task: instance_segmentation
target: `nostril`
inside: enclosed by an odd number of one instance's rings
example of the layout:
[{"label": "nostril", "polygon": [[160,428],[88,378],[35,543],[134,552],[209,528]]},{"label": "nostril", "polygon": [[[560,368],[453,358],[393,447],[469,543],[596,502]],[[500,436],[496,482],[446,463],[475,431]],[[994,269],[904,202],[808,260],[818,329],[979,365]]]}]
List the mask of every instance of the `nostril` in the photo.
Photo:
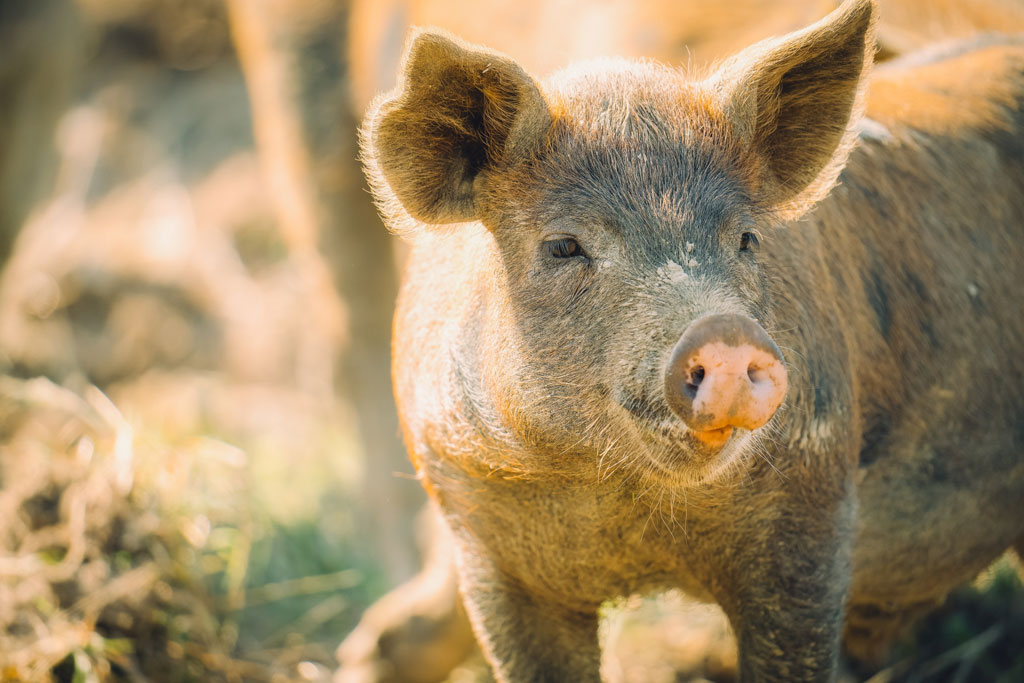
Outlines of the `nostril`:
[{"label": "nostril", "polygon": [[685,384],[685,392],[690,399],[694,399],[701,384],[705,376],[705,371],[704,367],[698,365],[692,369]]},{"label": "nostril", "polygon": [[757,365],[752,365],[748,368],[747,375],[750,381],[755,384],[762,382],[769,379],[769,374],[765,369]]}]

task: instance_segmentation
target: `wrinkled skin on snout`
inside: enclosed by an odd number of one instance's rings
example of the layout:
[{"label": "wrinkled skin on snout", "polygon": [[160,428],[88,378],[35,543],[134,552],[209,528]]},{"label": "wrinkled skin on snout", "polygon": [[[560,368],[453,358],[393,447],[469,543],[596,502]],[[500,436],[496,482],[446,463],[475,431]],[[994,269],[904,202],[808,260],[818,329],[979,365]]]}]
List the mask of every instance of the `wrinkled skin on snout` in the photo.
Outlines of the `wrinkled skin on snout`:
[{"label": "wrinkled skin on snout", "polygon": [[[1006,430],[1022,407],[1020,353],[1010,345],[965,352],[965,328],[985,338],[1024,339],[1021,322],[1003,306],[973,307],[964,299],[966,271],[987,273],[987,296],[1008,298],[1022,274],[1013,233],[1024,217],[1013,143],[1020,138],[1014,93],[1024,93],[1024,50],[1003,45],[981,60],[964,51],[932,60],[991,75],[923,85],[953,101],[975,98],[974,121],[927,116],[908,122],[883,110],[853,157],[872,48],[872,2],[852,0],[811,28],[751,47],[700,80],[660,65],[613,60],[585,63],[538,82],[505,56],[426,30],[410,38],[398,88],[375,103],[363,131],[367,171],[388,224],[413,245],[395,322],[394,376],[404,436],[423,482],[455,538],[460,586],[477,637],[499,681],[599,680],[598,609],[604,600],[673,586],[722,605],[736,631],[744,680],[832,680],[844,632],[849,651],[866,656],[891,641],[909,613],[945,594],[1023,535],[1021,451]],[[942,180],[942,154],[954,154],[961,179],[956,187]],[[969,412],[943,398],[947,381],[973,403]],[[952,152],[942,136],[954,124],[962,144]],[[997,249],[978,249],[977,225]],[[933,72],[927,62],[910,80],[916,84]],[[894,96],[891,111],[916,112]],[[844,184],[826,198],[844,167]]]}]

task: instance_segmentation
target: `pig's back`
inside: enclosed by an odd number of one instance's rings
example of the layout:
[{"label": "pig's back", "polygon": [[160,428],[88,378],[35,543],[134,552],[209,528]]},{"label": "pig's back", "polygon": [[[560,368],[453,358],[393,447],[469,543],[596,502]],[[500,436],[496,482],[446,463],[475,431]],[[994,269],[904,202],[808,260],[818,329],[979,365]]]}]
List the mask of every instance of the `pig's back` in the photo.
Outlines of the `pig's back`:
[{"label": "pig's back", "polygon": [[[871,87],[867,112],[871,119],[838,187],[810,218],[833,242],[831,270],[838,291],[845,292],[862,430],[859,477],[860,520],[852,603],[907,605],[937,597],[975,574],[1024,533],[1024,325],[1020,295],[1024,277],[1024,39],[988,38],[903,59],[878,70]],[[986,538],[985,544],[963,543],[964,538]]]}]

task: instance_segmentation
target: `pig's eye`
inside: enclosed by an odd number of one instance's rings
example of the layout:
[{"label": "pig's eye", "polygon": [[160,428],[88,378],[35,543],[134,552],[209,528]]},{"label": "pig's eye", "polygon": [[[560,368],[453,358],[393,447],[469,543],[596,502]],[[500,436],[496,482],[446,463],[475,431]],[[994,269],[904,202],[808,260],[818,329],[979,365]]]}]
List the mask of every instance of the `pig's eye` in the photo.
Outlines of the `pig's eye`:
[{"label": "pig's eye", "polygon": [[560,238],[544,242],[544,247],[549,255],[558,259],[568,259],[576,257],[586,258],[586,254],[576,240],[572,238]]},{"label": "pig's eye", "polygon": [[741,234],[740,245],[740,252],[756,252],[759,248],[759,242],[754,232],[745,232]]}]

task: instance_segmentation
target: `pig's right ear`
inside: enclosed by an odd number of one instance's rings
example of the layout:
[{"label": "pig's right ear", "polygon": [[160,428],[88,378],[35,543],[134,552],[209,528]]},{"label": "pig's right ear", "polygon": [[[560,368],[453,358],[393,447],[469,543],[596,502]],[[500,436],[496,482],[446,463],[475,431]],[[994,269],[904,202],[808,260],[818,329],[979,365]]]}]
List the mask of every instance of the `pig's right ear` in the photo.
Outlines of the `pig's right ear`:
[{"label": "pig's right ear", "polygon": [[538,145],[552,118],[535,81],[510,59],[490,50],[470,46],[434,29],[415,32],[408,42],[398,87],[378,100],[368,115],[362,131],[363,153],[379,204],[392,217],[392,229],[402,230],[400,215],[391,204],[396,200],[414,220],[430,224],[454,223],[478,219],[477,182],[480,177],[503,164],[529,154]]}]

